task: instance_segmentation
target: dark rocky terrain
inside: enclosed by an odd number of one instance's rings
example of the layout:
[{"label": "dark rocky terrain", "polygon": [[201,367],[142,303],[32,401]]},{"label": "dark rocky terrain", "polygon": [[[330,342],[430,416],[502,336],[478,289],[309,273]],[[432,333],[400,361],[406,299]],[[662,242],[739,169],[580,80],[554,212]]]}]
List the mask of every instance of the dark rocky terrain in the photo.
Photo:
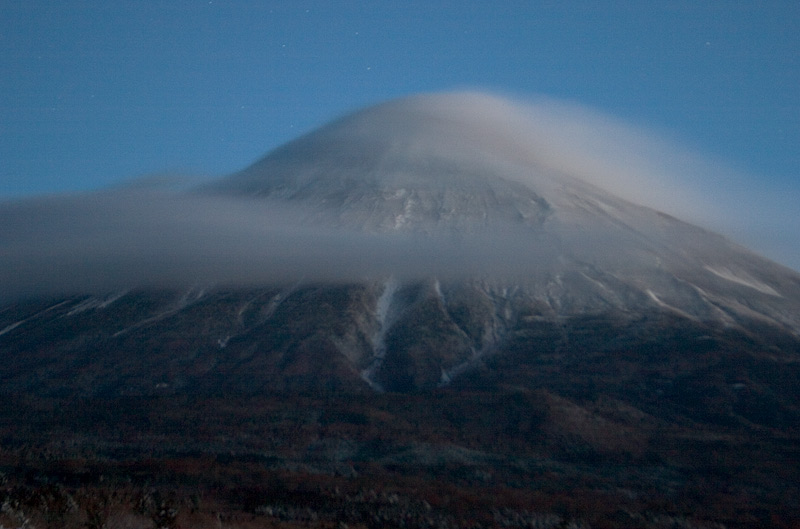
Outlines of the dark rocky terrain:
[{"label": "dark rocky terrain", "polygon": [[305,225],[327,225],[382,236],[446,237],[465,242],[483,234],[512,234],[514,251],[502,241],[477,268],[453,261],[454,274],[437,264],[429,276],[395,274],[331,283],[305,278],[268,284],[155,288],[132,284],[116,290],[36,295],[3,301],[0,317],[0,527],[640,527],[644,528],[797,527],[800,513],[800,275],[702,229],[628,201],[541,164],[496,122],[463,111],[474,104],[497,105],[495,101],[419,99],[392,103],[348,117],[279,149],[252,167],[194,193],[302,204]]}]

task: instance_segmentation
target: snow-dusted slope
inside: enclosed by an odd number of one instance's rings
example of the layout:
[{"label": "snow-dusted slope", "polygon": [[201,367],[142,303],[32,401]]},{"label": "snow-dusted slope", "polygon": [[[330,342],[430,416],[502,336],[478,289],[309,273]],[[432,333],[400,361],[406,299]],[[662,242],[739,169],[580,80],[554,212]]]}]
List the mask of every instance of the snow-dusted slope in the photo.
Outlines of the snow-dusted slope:
[{"label": "snow-dusted slope", "polygon": [[[280,148],[252,166],[214,186],[217,192],[265,196],[312,206],[313,222],[331,223],[374,232],[401,231],[456,234],[465,237],[478,230],[491,230],[509,248],[508,259],[520,261],[521,297],[553,315],[591,312],[661,310],[700,320],[731,324],[751,317],[800,332],[800,276],[716,235],[654,210],[630,203],[576,177],[554,169],[543,146],[530,142],[531,134],[524,134],[525,117],[506,101],[477,93],[434,96],[422,96],[391,102],[350,115]],[[499,281],[495,288],[506,288],[508,281]]]},{"label": "snow-dusted slope", "polygon": [[[485,126],[477,116],[473,122],[458,109],[443,108],[423,98],[390,103],[349,116],[280,148],[253,166],[212,187],[222,191],[300,201],[317,208],[321,219],[373,231],[398,230],[426,231],[442,227],[462,229],[469,223],[486,224],[494,221],[517,222],[529,225],[540,224],[549,212],[548,204],[527,181],[526,168],[517,165],[515,158],[505,159],[471,131]],[[453,122],[459,116],[467,118],[465,123]]]}]

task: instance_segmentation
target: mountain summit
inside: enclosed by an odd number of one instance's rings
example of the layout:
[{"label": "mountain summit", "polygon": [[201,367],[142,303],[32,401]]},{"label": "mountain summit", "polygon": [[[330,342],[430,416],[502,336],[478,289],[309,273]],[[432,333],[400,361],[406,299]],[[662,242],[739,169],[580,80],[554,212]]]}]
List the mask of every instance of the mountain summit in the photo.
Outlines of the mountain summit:
[{"label": "mountain summit", "polygon": [[504,122],[514,114],[502,101],[482,96],[460,96],[429,96],[391,102],[350,115],[282,147],[247,169],[220,182],[215,188],[223,191],[302,201],[340,216],[342,222],[371,230],[428,230],[440,226],[455,227],[466,222],[490,222],[496,217],[509,221],[541,222],[548,206],[529,184],[529,179],[541,176],[541,171],[531,172],[530,154]]}]

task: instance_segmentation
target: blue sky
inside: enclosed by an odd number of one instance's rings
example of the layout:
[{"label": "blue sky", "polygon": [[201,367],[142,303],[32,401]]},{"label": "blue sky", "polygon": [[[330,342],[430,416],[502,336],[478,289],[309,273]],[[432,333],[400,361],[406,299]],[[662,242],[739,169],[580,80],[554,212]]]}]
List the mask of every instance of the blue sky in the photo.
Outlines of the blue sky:
[{"label": "blue sky", "polygon": [[743,187],[775,199],[772,217],[759,228],[777,249],[771,255],[800,268],[799,222],[787,226],[800,191],[800,5],[794,1],[584,1],[563,2],[423,1],[146,1],[0,1],[0,198],[101,188],[148,174],[222,175],[243,168],[273,148],[344,113],[383,100],[416,93],[475,88],[521,98],[542,95],[577,102],[662,134],[732,168]]}]

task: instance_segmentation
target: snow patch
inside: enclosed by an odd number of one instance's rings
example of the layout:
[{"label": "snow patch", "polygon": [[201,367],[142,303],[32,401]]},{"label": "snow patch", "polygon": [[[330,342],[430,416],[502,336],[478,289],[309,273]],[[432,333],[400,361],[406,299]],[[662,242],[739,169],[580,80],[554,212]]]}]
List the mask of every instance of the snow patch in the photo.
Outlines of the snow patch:
[{"label": "snow patch", "polygon": [[446,306],[447,304],[445,297],[441,289],[441,285],[439,280],[437,279],[436,278],[433,285],[434,291],[438,299],[439,299],[443,306]]},{"label": "snow patch", "polygon": [[689,319],[696,320],[696,318],[690,314],[684,311],[666,303],[662,300],[650,289],[646,289],[646,292],[651,299],[659,306]]},{"label": "snow patch", "polygon": [[192,288],[185,292],[181,298],[178,302],[178,309],[184,308],[196,302],[205,296],[206,290],[203,288],[198,289]]},{"label": "snow patch", "polygon": [[765,294],[778,297],[783,297],[778,292],[768,285],[755,279],[743,272],[739,272],[738,274],[727,268],[717,268],[706,265],[704,268],[717,276],[734,283],[754,289]]},{"label": "snow patch", "polygon": [[394,297],[400,286],[398,282],[392,277],[385,283],[383,291],[376,304],[376,316],[379,326],[379,330],[375,338],[382,338],[388,328],[390,311]]},{"label": "snow patch", "polygon": [[72,316],[93,309],[104,309],[106,308],[127,294],[129,290],[126,290],[106,296],[106,298],[90,297],[77,304],[65,316]]},{"label": "snow patch", "polygon": [[[413,209],[416,203],[415,201],[410,198],[405,201],[403,211],[402,213],[395,216],[393,229],[399,229],[406,225],[413,216]],[[400,190],[404,193],[400,196],[405,196],[405,190]]]},{"label": "snow patch", "polygon": [[386,282],[382,292],[376,303],[375,316],[378,326],[376,332],[372,335],[373,355],[373,359],[369,366],[361,371],[361,377],[376,391],[383,391],[383,387],[375,380],[375,376],[383,361],[386,352],[385,337],[395,320],[397,315],[397,311],[393,309],[395,296],[401,286],[394,277],[390,277]]},{"label": "snow patch", "polygon": [[137,329],[164,319],[173,315],[185,308],[195,303],[205,296],[206,290],[192,288],[187,290],[177,302],[171,307],[155,315],[139,321],[113,334],[112,337],[118,337],[132,330]]},{"label": "snow patch", "polygon": [[27,322],[36,318],[39,316],[49,312],[61,306],[71,302],[73,300],[66,300],[51,306],[29,317],[11,324],[0,330],[0,336],[8,333]]},{"label": "snow patch", "polygon": [[14,323],[7,326],[1,330],[0,331],[0,336],[1,336],[13,330],[28,321],[30,318],[23,320]]},{"label": "snow patch", "polygon": [[609,217],[615,220],[623,221],[622,213],[620,210],[596,198],[589,200],[591,204],[604,213]]},{"label": "snow patch", "polygon": [[608,293],[615,294],[610,288],[600,281],[596,279],[591,277],[584,272],[580,272],[580,275],[589,281],[603,291]]},{"label": "snow patch", "polygon": [[669,307],[668,305],[662,302],[652,290],[648,289],[647,288],[646,292],[650,298],[660,306],[665,307]]}]

